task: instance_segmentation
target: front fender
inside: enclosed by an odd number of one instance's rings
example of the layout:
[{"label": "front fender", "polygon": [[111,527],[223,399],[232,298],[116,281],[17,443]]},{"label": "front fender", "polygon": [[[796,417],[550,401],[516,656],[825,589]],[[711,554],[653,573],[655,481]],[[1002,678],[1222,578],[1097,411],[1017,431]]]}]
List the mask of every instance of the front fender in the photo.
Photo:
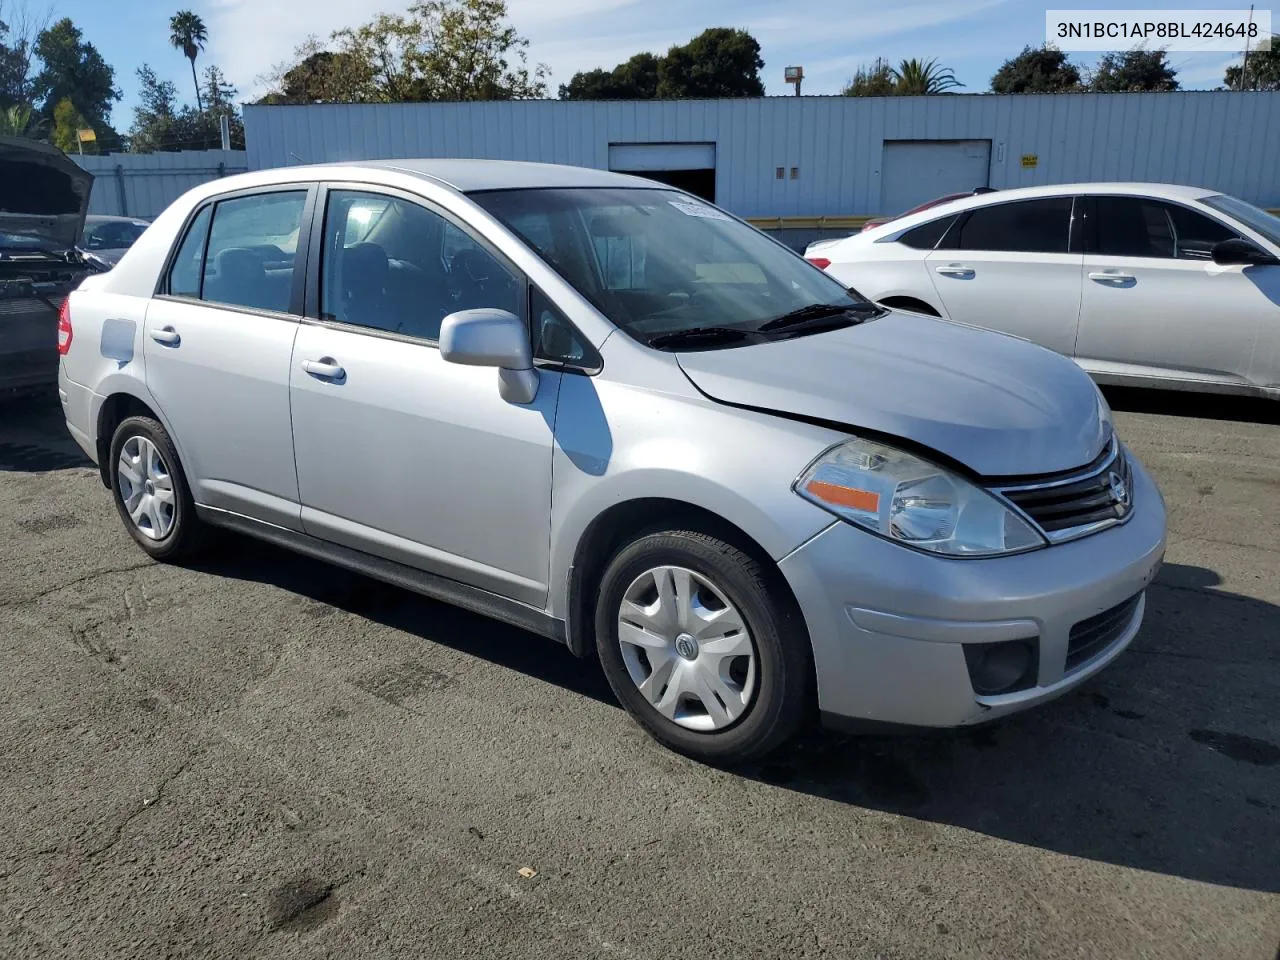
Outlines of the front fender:
[{"label": "front fender", "polygon": [[669,500],[704,510],[741,529],[772,558],[779,559],[833,522],[831,515],[793,493],[791,484],[810,462],[843,435],[835,431],[766,414],[729,407],[701,397],[657,393],[634,386],[584,377],[564,378],[556,426],[548,606],[550,614],[567,620],[570,614],[570,576],[579,544],[595,519],[619,504],[648,499]]}]

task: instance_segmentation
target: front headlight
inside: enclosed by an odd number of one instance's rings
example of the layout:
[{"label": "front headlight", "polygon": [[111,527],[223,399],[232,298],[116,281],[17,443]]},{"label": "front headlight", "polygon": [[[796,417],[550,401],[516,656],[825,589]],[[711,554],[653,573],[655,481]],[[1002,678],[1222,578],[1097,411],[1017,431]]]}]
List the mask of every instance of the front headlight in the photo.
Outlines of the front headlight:
[{"label": "front headlight", "polygon": [[854,438],[835,446],[818,458],[798,479],[793,488],[801,496],[841,518],[888,539],[934,553],[955,557],[981,557],[1021,552],[1045,546],[1047,541],[1018,514],[986,491],[956,473],[899,449],[869,440]]}]

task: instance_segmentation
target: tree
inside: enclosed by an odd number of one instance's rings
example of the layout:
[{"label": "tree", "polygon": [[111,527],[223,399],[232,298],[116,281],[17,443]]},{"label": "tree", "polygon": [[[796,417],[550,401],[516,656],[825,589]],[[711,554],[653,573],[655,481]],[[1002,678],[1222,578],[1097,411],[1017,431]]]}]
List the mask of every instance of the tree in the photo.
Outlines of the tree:
[{"label": "tree", "polygon": [[[34,46],[34,53],[43,66],[32,82],[33,100],[41,104],[41,116],[56,127],[58,122],[55,112],[68,100],[84,125],[94,130],[99,148],[108,148],[119,144],[118,134],[111,128],[108,120],[112,104],[120,99],[123,94],[114,86],[114,70],[105,61],[94,45],[83,40],[82,33],[69,18],[63,18],[40,33]],[[63,108],[64,119],[70,114]]]},{"label": "tree", "polygon": [[198,54],[205,49],[205,44],[208,38],[206,26],[198,15],[189,10],[180,10],[170,20],[170,43],[175,49],[180,50],[190,62],[194,87],[196,92],[197,110],[202,109],[200,87],[195,65]]},{"label": "tree", "polygon": [[[505,0],[420,0],[409,7],[406,15],[380,14],[363,26],[336,31],[332,38],[338,48],[336,54],[359,82],[342,92],[354,102],[394,102],[436,100],[503,100],[545,97],[548,68],[540,63],[531,70],[527,65],[528,41],[506,22],[507,10]],[[296,67],[283,71],[280,79],[284,81]],[[285,90],[276,89],[273,94],[286,97]]]},{"label": "tree", "polygon": [[33,106],[34,92],[32,88],[32,73],[35,38],[48,26],[48,17],[42,21],[31,15],[25,4],[21,3],[6,6],[5,0],[0,0],[0,109],[18,106]]},{"label": "tree", "polygon": [[223,116],[229,117],[232,149],[244,149],[244,129],[235,101],[237,92],[215,65],[207,67],[202,76],[202,110],[190,106],[178,107],[176,88],[171,82],[159,80],[152,69],[144,64],[137,72],[141,86],[138,105],[134,110],[134,121],[130,131],[130,145],[133,152],[143,153],[169,151],[214,149],[221,145],[220,121]]},{"label": "tree", "polygon": [[896,79],[892,68],[884,58],[877,58],[870,67],[861,66],[841,92],[843,96],[877,97],[891,96],[896,93]]},{"label": "tree", "polygon": [[1280,91],[1280,35],[1272,35],[1270,49],[1265,51],[1251,50],[1247,60],[1247,73],[1241,83],[1242,66],[1228,67],[1225,72],[1224,85],[1227,90],[1243,90]]},{"label": "tree", "polygon": [[1088,89],[1093,92],[1139,92],[1144,91],[1165,92],[1177,90],[1179,86],[1174,69],[1168,64],[1164,49],[1150,50],[1136,48],[1122,53],[1106,53],[1099,60],[1088,82]]},{"label": "tree", "polygon": [[925,62],[915,58],[901,61],[898,67],[892,69],[895,85],[895,91],[898,95],[915,96],[934,95],[943,93],[951,89],[964,86],[955,77],[953,71],[938,64],[936,58]]},{"label": "tree", "polygon": [[651,53],[644,52],[635,55],[628,60],[609,71],[598,69],[575,74],[567,85],[561,84],[558,98],[567,100],[574,99],[582,100],[621,99],[632,100],[656,98],[659,84],[659,70],[660,58]]},{"label": "tree", "polygon": [[721,27],[707,29],[683,46],[673,46],[659,64],[657,96],[662,99],[697,98],[759,97],[765,93],[759,72],[764,65],[757,40],[744,30]]},{"label": "tree", "polygon": [[169,146],[176,138],[176,87],[172,82],[160,80],[152,69],[145,63],[136,71],[140,82],[139,103],[134,109],[134,120],[129,132],[130,148],[132,152],[147,153],[174,148]]},{"label": "tree", "polygon": [[272,74],[258,80],[271,90],[257,102],[271,104],[293,104],[359,102],[364,99],[363,94],[371,89],[371,76],[366,62],[350,54],[326,50],[316,37],[312,36],[295,48],[292,63],[276,65]]},{"label": "tree", "polygon": [[1080,90],[1081,74],[1063,52],[1049,45],[1038,47],[1026,46],[1019,55],[1004,62],[992,78],[991,87],[993,93],[1004,94],[1058,93]]},{"label": "tree", "polygon": [[[91,127],[72,101],[70,97],[65,97],[55,104],[52,115],[52,129],[51,142],[65,153],[77,153],[85,149],[79,138],[80,131]],[[96,141],[89,141],[88,152],[97,152],[98,148]]]},{"label": "tree", "polygon": [[31,132],[33,111],[30,106],[19,104],[14,104],[0,110],[0,136],[18,137],[27,135]]}]

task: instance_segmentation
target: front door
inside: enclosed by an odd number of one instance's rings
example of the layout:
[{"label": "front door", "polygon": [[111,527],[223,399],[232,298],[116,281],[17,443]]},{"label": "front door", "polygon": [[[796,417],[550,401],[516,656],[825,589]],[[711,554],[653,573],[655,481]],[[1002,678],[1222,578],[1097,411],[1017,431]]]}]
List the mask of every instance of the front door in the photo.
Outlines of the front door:
[{"label": "front door", "polygon": [[293,460],[288,382],[292,352],[302,306],[301,270],[295,271],[299,233],[307,207],[307,187],[256,192],[209,203],[193,218],[158,297],[150,302],[145,319],[144,353],[146,381],[172,431],[196,502],[294,529],[300,529],[297,480]]},{"label": "front door", "polygon": [[1150,198],[1099,195],[1091,200],[1082,307],[1076,350],[1077,361],[1092,373],[1123,379],[1153,376],[1180,380],[1247,385],[1255,342],[1261,329],[1275,323],[1278,308],[1246,274],[1243,266],[1220,267],[1211,262],[1212,245],[1238,235],[1221,223],[1186,207]]},{"label": "front door", "polygon": [[965,215],[943,238],[942,245],[925,259],[928,271],[948,319],[1022,337],[1069,356],[1073,350],[1080,310],[1082,255],[1071,251],[1072,197],[1053,197],[982,206]]},{"label": "front door", "polygon": [[525,279],[455,222],[415,200],[365,190],[334,189],[328,192],[321,250],[319,320],[304,323],[298,335],[291,374],[293,430],[304,529],[311,535],[446,576],[542,608],[548,582],[553,426],[561,373],[541,369],[539,391],[531,404],[511,404],[500,397],[497,370],[445,363],[436,345],[443,317],[454,310],[493,306],[526,316]]}]

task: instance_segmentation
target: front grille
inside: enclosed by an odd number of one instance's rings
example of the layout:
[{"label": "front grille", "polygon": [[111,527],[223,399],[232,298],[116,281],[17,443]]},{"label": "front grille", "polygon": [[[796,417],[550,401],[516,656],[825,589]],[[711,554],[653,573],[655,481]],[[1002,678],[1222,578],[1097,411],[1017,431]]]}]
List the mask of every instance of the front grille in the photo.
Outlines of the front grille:
[{"label": "front grille", "polygon": [[1070,672],[1100,654],[1120,637],[1131,624],[1135,610],[1142,597],[1140,593],[1120,604],[1101,613],[1076,623],[1070,631],[1065,669]]},{"label": "front grille", "polygon": [[998,487],[996,491],[1021,510],[1055,543],[1101,529],[1126,519],[1131,509],[1132,473],[1127,455],[1113,439],[1095,461],[1081,470],[1059,478],[1020,482]]}]

